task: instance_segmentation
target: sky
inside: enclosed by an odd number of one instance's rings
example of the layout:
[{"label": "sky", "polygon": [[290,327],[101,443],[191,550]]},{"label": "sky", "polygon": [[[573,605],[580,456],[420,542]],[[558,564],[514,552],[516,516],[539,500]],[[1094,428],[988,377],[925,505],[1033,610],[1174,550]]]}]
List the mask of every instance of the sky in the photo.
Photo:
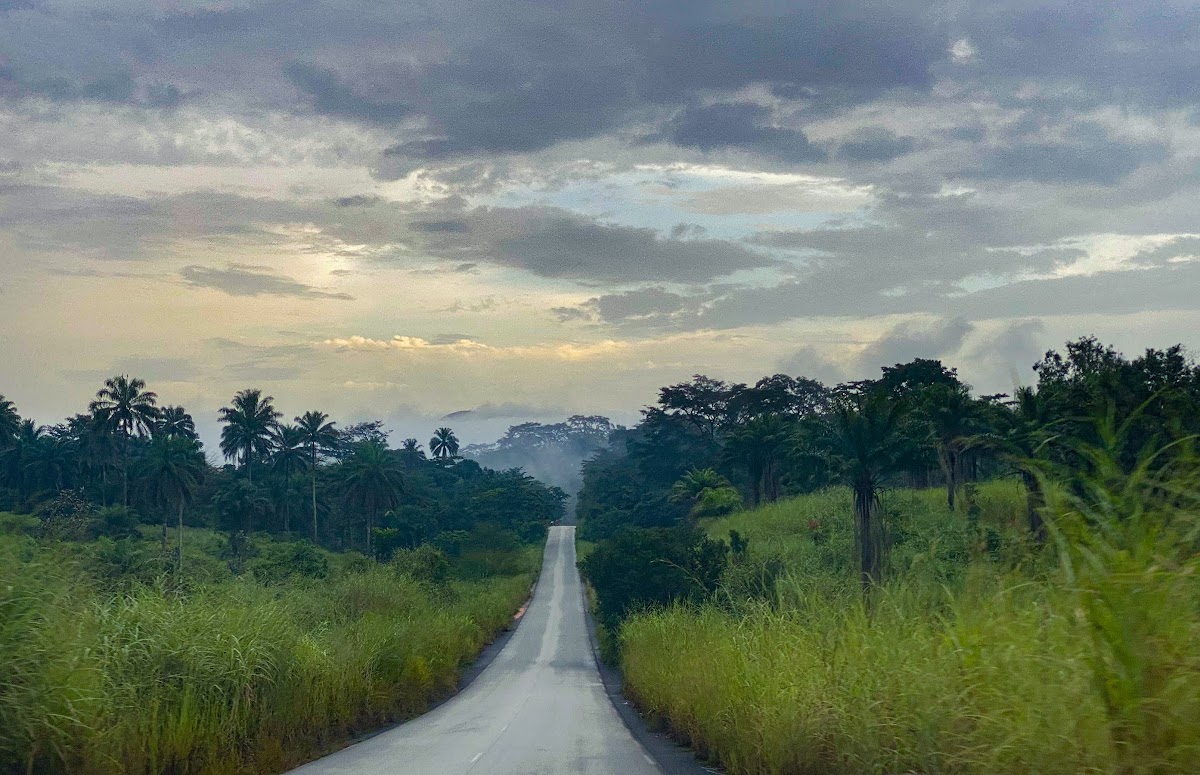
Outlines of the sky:
[{"label": "sky", "polygon": [[1197,340],[1200,304],[1200,2],[871,1],[456,0],[392,3],[369,0],[0,0],[0,389],[24,414],[47,424],[82,409],[107,375],[141,375],[164,403],[186,405],[212,442],[218,409],[240,388],[261,387],[288,416],[320,408],[342,423],[383,418],[396,438],[427,436],[450,412],[464,441],[493,439],[509,424],[586,412],[630,423],[661,387],[699,373],[742,382],[780,371],[831,382],[876,375],[880,365],[921,357],[942,357],[981,392],[1011,391],[1045,350],[1090,333],[1128,353]]}]

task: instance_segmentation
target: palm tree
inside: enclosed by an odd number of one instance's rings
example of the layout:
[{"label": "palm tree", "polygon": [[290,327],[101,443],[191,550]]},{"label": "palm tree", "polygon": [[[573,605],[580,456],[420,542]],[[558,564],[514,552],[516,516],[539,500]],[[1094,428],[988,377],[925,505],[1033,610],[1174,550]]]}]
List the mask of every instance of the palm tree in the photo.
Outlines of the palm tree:
[{"label": "palm tree", "polygon": [[34,491],[50,490],[57,494],[61,493],[68,482],[75,462],[72,452],[72,445],[69,440],[46,435],[36,434],[34,443],[30,444],[22,462],[23,476],[33,483]]},{"label": "palm tree", "polygon": [[145,390],[146,384],[143,380],[125,375],[118,375],[106,380],[103,388],[97,392],[96,399],[89,404],[89,410],[93,413],[103,412],[120,437],[121,447],[123,482],[123,505],[128,509],[129,501],[129,443],[133,434],[144,435],[152,429],[158,417],[157,396],[154,392]]},{"label": "palm tree", "polygon": [[111,421],[106,410],[97,410],[88,414],[77,415],[72,421],[80,452],[82,465],[94,475],[98,472],[100,476],[100,498],[103,506],[108,507],[108,471],[113,465],[118,455],[118,450]]},{"label": "palm tree", "polygon": [[442,427],[437,429],[430,441],[430,448],[435,458],[442,460],[452,458],[457,454],[459,447],[459,442],[453,431],[447,427]]},{"label": "palm tree", "polygon": [[948,508],[952,513],[956,507],[956,498],[963,472],[963,456],[972,445],[974,435],[981,429],[978,421],[979,407],[965,386],[937,384],[927,387],[922,397],[923,408],[929,424],[941,469],[946,483]]},{"label": "palm tree", "polygon": [[339,438],[334,422],[328,422],[328,415],[318,411],[308,411],[304,415],[293,418],[303,435],[304,444],[308,447],[311,478],[312,532],[313,544],[318,543],[317,483],[317,474],[318,452],[333,447]]},{"label": "palm tree", "polygon": [[12,401],[6,399],[4,395],[0,394],[0,450],[7,449],[15,442],[20,425],[21,419]]},{"label": "palm tree", "polygon": [[416,438],[407,438],[402,441],[401,447],[401,451],[408,460],[412,461],[423,460],[425,457],[422,446]]},{"label": "palm tree", "polygon": [[38,447],[46,434],[46,427],[37,425],[32,419],[25,419],[20,421],[14,439],[11,443],[11,448],[7,454],[8,480],[16,484],[23,502],[29,494],[28,482],[30,478],[27,473],[26,467],[34,459]]},{"label": "palm tree", "polygon": [[155,433],[171,437],[176,437],[194,440],[198,438],[193,418],[183,407],[170,405],[162,409],[159,420],[155,428]]},{"label": "palm tree", "polygon": [[[173,507],[177,510],[178,540],[177,572],[181,574],[183,567],[183,518],[185,505],[191,501],[204,473],[206,464],[197,441],[181,437],[164,435],[153,439],[144,461],[143,474],[148,497],[153,501],[169,509]],[[168,525],[165,511],[162,533],[165,548]]]},{"label": "palm tree", "polygon": [[685,473],[673,486],[668,500],[677,503],[693,504],[701,497],[706,490],[727,488],[732,486],[726,478],[712,468],[705,469],[694,469]]},{"label": "palm tree", "polygon": [[731,433],[725,444],[724,454],[727,459],[745,466],[749,475],[753,504],[758,505],[762,499],[772,502],[779,498],[781,490],[781,460],[786,446],[792,435],[793,426],[780,416],[768,414],[753,418]]},{"label": "palm tree", "polygon": [[264,455],[270,452],[270,435],[276,419],[283,415],[273,407],[273,396],[263,396],[259,389],[245,389],[234,395],[232,406],[220,408],[220,420],[227,424],[222,428],[220,447],[226,458],[236,460],[240,457],[249,482],[253,483],[253,459],[256,454]]},{"label": "palm tree", "polygon": [[396,506],[402,489],[402,476],[399,464],[385,444],[369,441],[356,445],[353,454],[344,465],[344,487],[348,505],[362,510],[366,518],[366,539],[367,553],[372,554],[372,533],[376,518],[381,512]]},{"label": "palm tree", "polygon": [[888,476],[902,467],[905,443],[902,424],[905,414],[904,406],[900,401],[877,394],[848,396],[839,402],[822,428],[822,434],[836,472],[853,493],[861,581],[865,593],[882,580],[883,540],[882,510],[878,495]]},{"label": "palm tree", "polygon": [[272,467],[282,473],[284,485],[283,496],[284,532],[290,534],[290,514],[292,474],[296,470],[304,467],[307,462],[305,445],[306,435],[303,429],[295,425],[277,424],[273,430],[271,438],[272,448]]},{"label": "palm tree", "polygon": [[1027,503],[1027,524],[1031,535],[1039,541],[1045,538],[1045,526],[1041,513],[1044,501],[1039,471],[1044,451],[1058,439],[1055,429],[1061,422],[1055,418],[1049,399],[1031,387],[1023,386],[1016,390],[1008,412],[1002,415],[998,433],[979,435],[977,443],[997,450],[1000,456],[1017,470],[1026,489]]}]

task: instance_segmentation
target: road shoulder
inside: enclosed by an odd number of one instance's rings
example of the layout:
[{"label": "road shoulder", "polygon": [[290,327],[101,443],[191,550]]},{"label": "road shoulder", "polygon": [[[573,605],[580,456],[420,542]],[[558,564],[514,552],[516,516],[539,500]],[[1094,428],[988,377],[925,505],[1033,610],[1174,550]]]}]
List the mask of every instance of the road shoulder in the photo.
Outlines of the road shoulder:
[{"label": "road shoulder", "polygon": [[713,775],[724,770],[700,762],[692,749],[681,745],[668,736],[653,730],[631,702],[626,699],[623,693],[623,681],[619,670],[601,660],[595,622],[584,594],[583,602],[589,638],[594,660],[609,699],[628,730],[656,763],[665,775]]}]

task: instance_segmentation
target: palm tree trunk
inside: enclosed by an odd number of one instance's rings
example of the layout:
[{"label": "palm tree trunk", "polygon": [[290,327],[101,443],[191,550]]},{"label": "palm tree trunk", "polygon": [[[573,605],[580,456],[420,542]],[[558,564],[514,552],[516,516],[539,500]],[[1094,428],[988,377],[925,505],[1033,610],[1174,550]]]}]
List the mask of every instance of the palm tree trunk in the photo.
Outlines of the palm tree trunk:
[{"label": "palm tree trunk", "polygon": [[945,480],[948,510],[953,513],[956,506],[956,494],[958,482],[958,463],[956,455],[952,450],[947,448],[939,451],[939,460]]},{"label": "palm tree trunk", "polygon": [[246,458],[245,458],[247,474],[247,479],[250,484],[253,484],[252,457],[252,448],[248,447],[246,451]]},{"label": "palm tree trunk", "polygon": [[284,466],[284,474],[285,478],[284,485],[284,530],[285,534],[290,535],[290,462]]},{"label": "palm tree trunk", "polygon": [[184,501],[181,497],[179,504],[178,513],[178,557],[177,572],[180,578],[182,577],[183,565],[184,541],[184,536],[183,529]]},{"label": "palm tree trunk", "polygon": [[317,469],[316,468],[316,446],[314,443],[311,447],[311,458],[312,471],[311,488],[312,510],[312,532],[314,545],[318,544],[318,524],[316,494]]},{"label": "palm tree trunk", "polygon": [[1027,517],[1030,533],[1039,542],[1044,541],[1046,534],[1045,525],[1041,515],[1041,509],[1044,504],[1039,482],[1034,474],[1028,471],[1021,471],[1021,477],[1027,492]]},{"label": "palm tree trunk", "polygon": [[860,485],[855,488],[854,503],[860,563],[860,574],[864,595],[882,580],[881,551],[878,520],[878,499],[873,487],[866,485]]},{"label": "palm tree trunk", "polygon": [[123,436],[122,453],[123,483],[123,504],[126,510],[129,508],[129,483],[128,479],[129,459],[129,440],[128,435]]}]

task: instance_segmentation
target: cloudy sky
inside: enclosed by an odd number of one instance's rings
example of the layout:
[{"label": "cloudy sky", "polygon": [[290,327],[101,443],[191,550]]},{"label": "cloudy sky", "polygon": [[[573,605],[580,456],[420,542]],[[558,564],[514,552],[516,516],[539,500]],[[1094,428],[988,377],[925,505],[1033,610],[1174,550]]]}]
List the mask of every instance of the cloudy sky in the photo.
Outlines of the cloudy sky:
[{"label": "cloudy sky", "polygon": [[79,409],[110,373],[141,374],[166,402],[186,404],[211,434],[214,413],[239,387],[263,387],[290,414],[321,407],[343,421],[385,417],[399,436],[426,435],[441,415],[475,408],[466,436],[485,436],[514,421],[593,411],[629,421],[660,386],[698,372],[743,381],[780,370],[835,381],[874,373],[879,364],[918,356],[947,358],[981,391],[1010,390],[1044,349],[1089,332],[1128,351],[1180,342],[1196,345],[1200,310],[1200,2],[751,0],[747,2],[575,0],[384,2],[377,0],[0,0],[0,390],[44,423]]}]

